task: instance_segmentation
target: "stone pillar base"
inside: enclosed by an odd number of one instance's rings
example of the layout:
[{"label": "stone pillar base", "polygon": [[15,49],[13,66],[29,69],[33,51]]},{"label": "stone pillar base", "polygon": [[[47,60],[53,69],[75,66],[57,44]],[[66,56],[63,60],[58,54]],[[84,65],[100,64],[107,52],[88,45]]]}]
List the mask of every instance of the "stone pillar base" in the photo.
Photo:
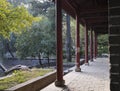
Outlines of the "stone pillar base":
[{"label": "stone pillar base", "polygon": [[55,82],[55,86],[60,87],[64,87],[65,85],[65,80],[59,81],[56,80]]},{"label": "stone pillar base", "polygon": [[89,63],[85,63],[86,66],[89,66]]},{"label": "stone pillar base", "polygon": [[76,67],[75,70],[75,72],[81,72],[81,68]]}]

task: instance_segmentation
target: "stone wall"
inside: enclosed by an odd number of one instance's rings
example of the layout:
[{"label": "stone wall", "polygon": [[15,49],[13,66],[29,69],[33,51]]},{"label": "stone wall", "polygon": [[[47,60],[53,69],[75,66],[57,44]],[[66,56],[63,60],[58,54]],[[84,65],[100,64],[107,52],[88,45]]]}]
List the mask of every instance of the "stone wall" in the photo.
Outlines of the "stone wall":
[{"label": "stone wall", "polygon": [[110,57],[110,61],[111,65],[109,66],[111,67],[110,70],[110,80],[111,78],[110,87],[111,91],[120,91],[120,0],[109,0],[109,45]]}]

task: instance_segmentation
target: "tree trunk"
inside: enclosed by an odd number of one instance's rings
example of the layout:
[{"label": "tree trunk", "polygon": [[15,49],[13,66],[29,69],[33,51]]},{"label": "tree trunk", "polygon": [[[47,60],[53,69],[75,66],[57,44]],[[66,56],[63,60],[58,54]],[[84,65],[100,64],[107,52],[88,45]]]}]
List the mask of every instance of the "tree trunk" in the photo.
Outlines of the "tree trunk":
[{"label": "tree trunk", "polygon": [[67,13],[66,20],[67,25],[66,23],[67,26],[66,37],[67,37],[66,40],[66,57],[68,62],[69,62],[73,61],[70,59],[72,59],[71,56],[71,38],[70,25],[70,17]]},{"label": "tree trunk", "polygon": [[8,51],[12,57],[13,59],[14,57],[14,56],[11,50],[10,51],[9,43],[7,41],[6,46]]},{"label": "tree trunk", "polygon": [[7,68],[3,65],[0,63],[0,67],[4,72],[7,71]]},{"label": "tree trunk", "polygon": [[13,66],[13,67],[8,69],[3,65],[0,63],[0,67],[4,72],[5,75],[9,75],[7,74],[14,72],[16,70],[21,70],[19,69],[24,70],[29,70],[29,67],[28,67],[24,65],[19,65]]},{"label": "tree trunk", "polygon": [[48,54],[48,67],[50,67],[50,63],[49,56],[49,52]]},{"label": "tree trunk", "polygon": [[39,62],[40,65],[43,69],[43,63],[42,65],[41,57],[40,53],[38,54]]}]

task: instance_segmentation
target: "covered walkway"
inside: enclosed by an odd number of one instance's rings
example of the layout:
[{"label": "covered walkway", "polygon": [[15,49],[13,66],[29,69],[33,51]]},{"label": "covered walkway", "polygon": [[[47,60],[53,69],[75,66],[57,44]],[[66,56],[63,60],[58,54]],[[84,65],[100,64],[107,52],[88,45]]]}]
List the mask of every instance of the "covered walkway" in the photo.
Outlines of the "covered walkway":
[{"label": "covered walkway", "polygon": [[88,65],[83,65],[81,66],[82,72],[76,72],[74,71],[75,67],[71,69],[73,69],[74,70],[63,77],[66,82],[64,87],[60,88],[61,87],[57,87],[53,84],[55,83],[53,83],[40,91],[110,91],[110,87],[109,86],[110,82],[109,77],[109,62],[108,58],[97,58],[94,62],[90,62],[90,63],[89,67]]}]

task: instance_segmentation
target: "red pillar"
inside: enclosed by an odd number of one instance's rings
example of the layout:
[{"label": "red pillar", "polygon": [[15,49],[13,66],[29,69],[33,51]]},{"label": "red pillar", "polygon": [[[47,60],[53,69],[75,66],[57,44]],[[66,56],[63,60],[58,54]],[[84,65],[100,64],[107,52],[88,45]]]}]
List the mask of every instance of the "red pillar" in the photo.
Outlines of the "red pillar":
[{"label": "red pillar", "polygon": [[93,32],[94,31],[90,30],[90,60],[93,61]]},{"label": "red pillar", "polygon": [[76,15],[76,66],[75,70],[76,72],[80,72],[81,71],[80,66],[80,36],[79,23],[79,17],[80,16]]},{"label": "red pillar", "polygon": [[56,0],[56,28],[57,42],[57,75],[55,83],[56,86],[61,86],[59,87],[64,86],[65,81],[63,79],[63,68],[62,53],[62,9],[61,4],[62,6],[62,0]]},{"label": "red pillar", "polygon": [[94,32],[94,59],[96,59],[97,55],[97,34],[98,33]]},{"label": "red pillar", "polygon": [[88,33],[87,26],[85,26],[85,64],[88,65],[89,65],[88,60]]}]

